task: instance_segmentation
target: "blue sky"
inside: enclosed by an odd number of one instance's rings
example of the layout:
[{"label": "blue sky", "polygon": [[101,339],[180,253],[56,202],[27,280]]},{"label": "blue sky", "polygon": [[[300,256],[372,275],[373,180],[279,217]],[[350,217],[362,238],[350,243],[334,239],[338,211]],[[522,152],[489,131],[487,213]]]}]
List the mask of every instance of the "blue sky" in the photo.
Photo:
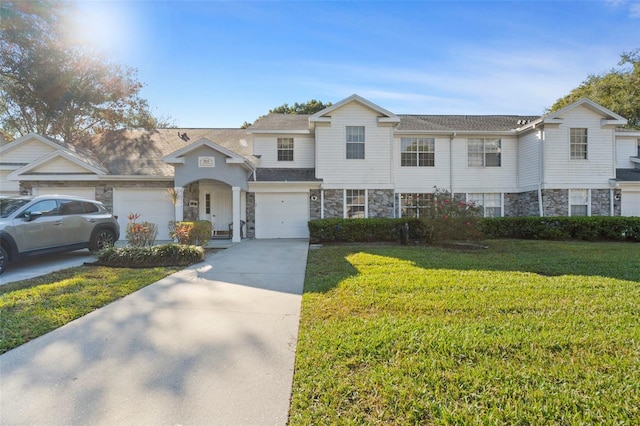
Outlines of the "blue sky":
[{"label": "blue sky", "polygon": [[617,65],[620,54],[640,47],[640,1],[605,1],[434,2],[268,1],[250,2],[198,1],[103,1],[81,2],[77,29],[84,39],[101,47],[115,62],[138,69],[138,79],[146,85],[142,92],[156,115],[172,117],[179,127],[238,127],[245,121],[251,122],[276,106],[315,99],[332,103],[356,93],[397,114],[539,114],[591,74],[604,72]]}]

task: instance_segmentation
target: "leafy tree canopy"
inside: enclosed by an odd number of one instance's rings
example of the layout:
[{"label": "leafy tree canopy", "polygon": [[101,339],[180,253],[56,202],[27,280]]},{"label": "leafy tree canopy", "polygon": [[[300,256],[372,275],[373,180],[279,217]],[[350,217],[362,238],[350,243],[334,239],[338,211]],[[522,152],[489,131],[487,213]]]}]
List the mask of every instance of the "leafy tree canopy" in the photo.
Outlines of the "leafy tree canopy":
[{"label": "leafy tree canopy", "polygon": [[136,79],[136,70],[111,63],[90,48],[71,43],[65,32],[74,9],[70,3],[41,0],[21,1],[11,1],[0,2],[0,127],[6,138],[13,138],[33,132],[69,141],[83,135],[124,127],[144,128],[171,127],[167,119],[158,119],[152,115],[147,101],[138,95],[143,85]]},{"label": "leafy tree canopy", "polygon": [[[312,99],[305,103],[297,103],[297,102],[292,105],[286,103],[280,106],[271,109],[268,113],[281,114],[313,114],[322,110],[332,105],[332,103],[324,103],[314,99]],[[241,126],[241,128],[247,128],[252,124],[245,121]],[[257,119],[264,117],[265,116],[261,116]]]},{"label": "leafy tree canopy", "polygon": [[623,53],[617,67],[605,73],[597,75],[589,75],[586,80],[564,97],[557,100],[549,110],[556,111],[582,98],[587,98],[615,112],[628,120],[627,128],[640,129],[640,48],[627,53]]}]

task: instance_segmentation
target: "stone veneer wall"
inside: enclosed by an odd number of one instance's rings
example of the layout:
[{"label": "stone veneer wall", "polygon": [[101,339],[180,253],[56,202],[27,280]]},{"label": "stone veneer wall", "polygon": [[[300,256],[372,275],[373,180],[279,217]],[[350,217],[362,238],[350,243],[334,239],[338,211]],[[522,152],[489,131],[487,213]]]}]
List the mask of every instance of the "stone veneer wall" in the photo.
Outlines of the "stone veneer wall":
[{"label": "stone veneer wall", "polygon": [[522,193],[504,193],[504,217],[510,217],[535,216],[539,216],[538,191],[529,191]]},{"label": "stone veneer wall", "polygon": [[544,217],[545,216],[568,216],[568,203],[569,191],[565,189],[546,189],[542,191]]},{"label": "stone veneer wall", "polygon": [[255,238],[255,192],[247,192],[246,195],[246,238]]},{"label": "stone veneer wall", "polygon": [[344,193],[342,189],[334,189],[330,190],[324,190],[324,218],[343,218],[344,214],[344,200],[343,195]]},{"label": "stone veneer wall", "polygon": [[385,190],[375,189],[377,190],[368,190],[368,218],[394,218],[394,191],[389,189]]},{"label": "stone veneer wall", "polygon": [[199,207],[189,207],[189,200],[199,200],[199,182],[193,182],[184,187],[183,194],[183,221],[194,221],[198,220],[199,216]]},{"label": "stone veneer wall", "polygon": [[[321,219],[321,189],[313,189],[309,191],[310,203],[310,216],[309,216],[311,220],[316,219]],[[313,199],[315,196],[315,200]]]},{"label": "stone veneer wall", "polygon": [[610,189],[591,189],[591,216],[610,216],[611,212],[610,203]]}]

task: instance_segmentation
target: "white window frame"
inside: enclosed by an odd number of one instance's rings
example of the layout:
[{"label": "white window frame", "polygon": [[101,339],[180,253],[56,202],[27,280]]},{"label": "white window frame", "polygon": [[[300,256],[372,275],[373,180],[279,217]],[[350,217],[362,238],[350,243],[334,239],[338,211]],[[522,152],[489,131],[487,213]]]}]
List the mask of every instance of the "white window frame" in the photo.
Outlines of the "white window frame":
[{"label": "white window frame", "polygon": [[[421,210],[428,209],[429,205],[433,197],[433,193],[399,193],[400,217],[410,217],[421,218]],[[413,216],[406,214],[408,212],[414,212]]]},{"label": "white window frame", "polygon": [[[568,199],[568,216],[591,216],[591,190],[582,188],[580,189],[570,189]],[[586,215],[578,214],[574,215],[572,210],[573,206],[586,206]],[[586,200],[582,203],[573,203],[577,201],[577,196],[578,192],[586,195]]]},{"label": "white window frame", "polygon": [[[468,167],[502,167],[502,140],[499,138],[469,138],[467,141],[467,151]],[[487,161],[490,156],[495,156],[498,164],[487,164],[491,161]],[[476,145],[480,144],[479,149],[472,151],[471,147],[472,143]],[[494,151],[490,150],[492,144],[497,144],[497,149]],[[474,161],[472,161],[472,155],[474,155]],[[476,160],[478,159],[482,160],[479,162]]]},{"label": "white window frame", "polygon": [[294,138],[290,137],[277,137],[277,162],[290,162],[294,161]]},{"label": "white window frame", "polygon": [[365,126],[346,126],[345,134],[346,138],[346,159],[365,160]]},{"label": "white window frame", "polygon": [[[343,193],[343,197],[344,209],[343,216],[345,219],[358,218],[368,218],[368,191],[365,189],[345,189]],[[350,215],[349,209],[352,207],[363,207],[363,213],[362,217],[354,215]],[[349,202],[353,200],[355,195],[356,199],[363,196],[364,204]],[[357,191],[359,194],[356,195],[353,193]]]},{"label": "white window frame", "polygon": [[[466,199],[467,203],[474,203],[480,207],[482,207],[483,217],[504,217],[504,193],[466,193]],[[497,196],[499,197],[498,206],[494,205],[487,205],[489,197],[495,197]],[[496,207],[500,209],[499,215],[487,215],[487,209],[496,209]]]},{"label": "white window frame", "polygon": [[[400,137],[400,144],[401,151],[400,160],[401,167],[435,167],[435,138],[413,137]],[[405,159],[410,161],[412,164],[405,164]]]},{"label": "white window frame", "polygon": [[589,151],[588,148],[588,128],[570,128],[569,130],[570,160],[587,160]]}]

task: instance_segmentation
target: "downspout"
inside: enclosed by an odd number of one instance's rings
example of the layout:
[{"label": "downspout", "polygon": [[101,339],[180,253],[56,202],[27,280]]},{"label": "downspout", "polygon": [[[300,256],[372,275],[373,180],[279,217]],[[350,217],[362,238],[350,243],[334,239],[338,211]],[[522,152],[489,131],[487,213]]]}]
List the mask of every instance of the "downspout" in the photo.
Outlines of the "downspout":
[{"label": "downspout", "polygon": [[544,179],[544,130],[539,130],[541,135],[539,138],[540,145],[539,152],[539,174],[538,193],[539,215],[540,217],[544,217],[544,213],[542,193],[542,183]]},{"label": "downspout", "polygon": [[452,200],[453,200],[454,194],[454,184],[453,175],[454,177],[453,168],[453,163],[454,165],[453,156],[453,151],[452,147],[453,141],[457,134],[457,132],[453,132],[451,135],[449,142],[450,170],[449,169],[450,185],[450,192]]}]

